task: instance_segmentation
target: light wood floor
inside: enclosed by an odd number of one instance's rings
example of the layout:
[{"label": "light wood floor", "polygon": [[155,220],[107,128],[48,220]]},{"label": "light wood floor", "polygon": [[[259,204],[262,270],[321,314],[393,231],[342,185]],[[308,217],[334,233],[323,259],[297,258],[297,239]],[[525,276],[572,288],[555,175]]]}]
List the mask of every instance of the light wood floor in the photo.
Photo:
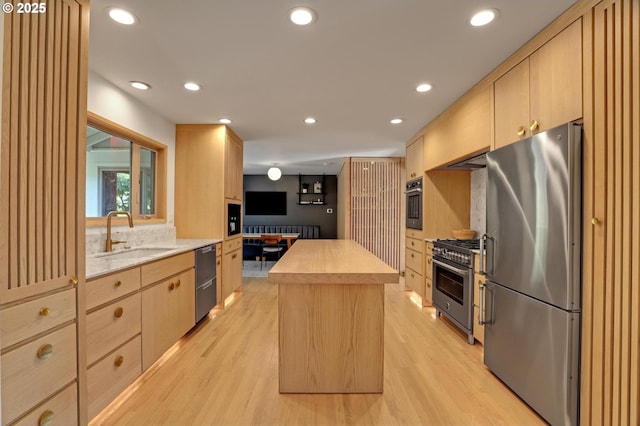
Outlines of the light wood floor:
[{"label": "light wood floor", "polygon": [[351,395],[306,395],[278,394],[277,287],[270,284],[263,278],[245,278],[243,292],[230,307],[207,318],[185,337],[173,355],[158,368],[153,367],[139,382],[137,390],[116,407],[108,407],[94,424],[117,425],[417,425],[540,425],[545,423],[483,366],[481,345],[467,345],[466,337],[445,320],[435,317],[434,308],[420,308],[411,301],[402,284],[386,285],[385,330],[384,393]]}]

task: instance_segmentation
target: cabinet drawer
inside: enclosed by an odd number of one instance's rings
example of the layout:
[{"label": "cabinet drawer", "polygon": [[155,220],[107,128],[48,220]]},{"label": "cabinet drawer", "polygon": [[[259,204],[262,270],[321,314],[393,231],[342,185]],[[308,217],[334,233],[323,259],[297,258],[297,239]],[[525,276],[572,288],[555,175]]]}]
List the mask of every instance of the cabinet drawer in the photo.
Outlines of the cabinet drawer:
[{"label": "cabinet drawer", "polygon": [[234,238],[236,239],[225,240],[223,243],[223,251],[225,254],[238,249],[242,248],[242,243],[243,239],[241,238]]},{"label": "cabinet drawer", "polygon": [[34,341],[2,355],[1,359],[2,395],[2,421],[8,423],[60,389],[74,381],[76,374],[76,339],[75,324],[71,324]]},{"label": "cabinet drawer", "polygon": [[423,240],[412,238],[406,238],[406,247],[413,250],[418,252],[423,253],[424,244],[425,244]]},{"label": "cabinet drawer", "polygon": [[432,256],[430,255],[426,255],[425,258],[425,267],[424,272],[425,278],[432,279],[432,271],[433,267],[432,260]]},{"label": "cabinet drawer", "polygon": [[87,282],[87,310],[91,309],[132,292],[137,291],[140,287],[140,268],[134,268],[98,278]]},{"label": "cabinet drawer", "polygon": [[146,264],[141,266],[141,278],[143,286],[159,281],[188,269],[194,267],[195,263],[194,251],[190,251],[185,253]]},{"label": "cabinet drawer", "polygon": [[432,295],[433,291],[432,286],[432,279],[430,278],[425,278],[425,293],[423,297],[423,306],[431,306],[432,304]]},{"label": "cabinet drawer", "polygon": [[74,382],[62,391],[46,401],[37,408],[30,414],[13,425],[18,426],[23,426],[44,425],[49,424],[54,425],[74,426],[78,424],[77,399],[77,386]]},{"label": "cabinet drawer", "polygon": [[5,348],[71,320],[76,317],[76,289],[70,289],[58,293],[8,308],[0,312],[1,340],[1,347]]},{"label": "cabinet drawer", "polygon": [[425,292],[424,289],[424,283],[423,276],[414,271],[410,269],[406,269],[405,274],[405,284],[422,297],[424,297]]},{"label": "cabinet drawer", "polygon": [[417,272],[422,274],[423,270],[423,259],[424,255],[420,252],[415,251],[410,249],[406,249],[406,257],[405,259],[406,267],[411,269]]},{"label": "cabinet drawer", "polygon": [[431,256],[433,253],[433,243],[431,242],[426,242],[425,245],[425,254]]},{"label": "cabinet drawer", "polygon": [[117,349],[108,356],[90,368],[87,373],[88,409],[88,416],[90,420],[94,417],[112,401],[141,374],[141,336],[137,337]]},{"label": "cabinet drawer", "polygon": [[423,231],[410,228],[406,228],[406,237],[418,239],[422,239],[423,237]]},{"label": "cabinet drawer", "polygon": [[139,292],[124,299],[106,306],[87,315],[87,365],[90,365],[101,357],[137,334],[141,332],[141,297]]}]

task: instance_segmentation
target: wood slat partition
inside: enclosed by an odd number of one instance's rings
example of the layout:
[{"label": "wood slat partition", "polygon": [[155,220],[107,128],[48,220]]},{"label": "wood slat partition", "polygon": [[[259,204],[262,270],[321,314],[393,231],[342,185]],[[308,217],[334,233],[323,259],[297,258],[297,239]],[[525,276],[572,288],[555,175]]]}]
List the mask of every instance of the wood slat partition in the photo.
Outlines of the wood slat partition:
[{"label": "wood slat partition", "polygon": [[83,219],[78,214],[84,211],[84,158],[78,144],[84,145],[86,118],[88,19],[88,2],[84,0],[50,0],[45,3],[46,12],[39,14],[4,14],[4,34],[2,111],[2,132],[0,158],[0,196],[8,202],[0,211],[0,304],[69,285],[70,278],[79,275],[77,256],[78,246],[84,238]]},{"label": "wood slat partition", "polygon": [[403,178],[403,166],[401,158],[352,158],[351,163],[351,212],[350,237],[395,269],[400,269],[401,233],[401,229],[405,224],[402,216]]},{"label": "wood slat partition", "polygon": [[585,128],[584,165],[584,252],[582,350],[581,423],[592,425],[639,425],[640,421],[640,171],[640,3],[636,0],[605,0],[584,16],[584,82]]}]

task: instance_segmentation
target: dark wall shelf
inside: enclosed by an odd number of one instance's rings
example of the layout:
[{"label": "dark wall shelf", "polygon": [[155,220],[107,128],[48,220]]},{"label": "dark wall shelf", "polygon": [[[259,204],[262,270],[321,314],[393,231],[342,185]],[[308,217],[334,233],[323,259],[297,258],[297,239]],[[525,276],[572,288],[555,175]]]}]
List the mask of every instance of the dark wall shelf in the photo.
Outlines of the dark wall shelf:
[{"label": "dark wall shelf", "polygon": [[[298,174],[298,200],[297,204],[302,205],[326,205],[326,197],[327,193],[325,192],[326,184],[326,178],[324,174],[322,176],[322,181],[307,182],[303,179],[308,178],[315,178],[314,176]],[[320,192],[314,192],[319,188]]]}]

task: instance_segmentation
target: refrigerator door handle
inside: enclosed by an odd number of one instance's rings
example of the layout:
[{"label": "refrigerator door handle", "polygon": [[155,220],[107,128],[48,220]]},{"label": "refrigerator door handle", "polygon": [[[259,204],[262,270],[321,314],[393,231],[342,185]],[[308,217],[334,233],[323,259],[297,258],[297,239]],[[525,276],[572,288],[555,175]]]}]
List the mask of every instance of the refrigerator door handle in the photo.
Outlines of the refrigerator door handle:
[{"label": "refrigerator door handle", "polygon": [[481,237],[479,241],[479,251],[480,249],[479,258],[479,265],[480,263],[479,272],[481,274],[486,275],[485,264],[485,248],[486,246],[485,242],[487,237],[486,233],[481,236]]},{"label": "refrigerator door handle", "polygon": [[479,301],[478,324],[481,325],[485,325],[486,323],[485,313],[486,301],[486,286],[484,283],[479,285]]}]

